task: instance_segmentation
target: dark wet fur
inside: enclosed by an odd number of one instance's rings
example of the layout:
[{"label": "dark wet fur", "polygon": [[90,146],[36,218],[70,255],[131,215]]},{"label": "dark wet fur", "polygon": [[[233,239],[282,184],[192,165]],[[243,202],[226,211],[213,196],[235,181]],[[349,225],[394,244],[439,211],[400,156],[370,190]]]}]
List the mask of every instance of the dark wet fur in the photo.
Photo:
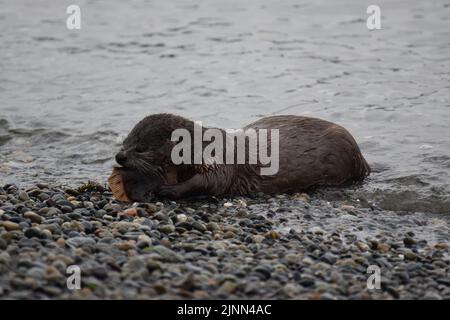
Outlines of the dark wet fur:
[{"label": "dark wet fur", "polygon": [[[140,189],[146,189],[144,180],[153,180],[150,184],[162,196],[174,199],[195,195],[243,195],[256,192],[275,193],[301,191],[322,186],[338,186],[361,180],[370,174],[370,167],[362,155],[356,141],[346,129],[333,123],[315,118],[295,116],[278,116],[266,117],[248,125],[243,129],[280,129],[280,160],[278,173],[272,176],[263,176],[259,174],[261,165],[257,164],[182,165],[178,166],[178,184],[169,186],[162,183],[158,189],[157,184],[161,182],[161,173],[164,166],[171,165],[170,154],[175,143],[170,141],[172,132],[176,129],[183,128],[188,129],[193,137],[194,123],[187,119],[169,114],[156,114],[145,118],[137,124],[124,142],[124,148],[130,155],[130,167],[144,174],[145,178],[136,183]],[[131,185],[126,188],[132,190]],[[135,177],[139,180],[139,174]]]}]

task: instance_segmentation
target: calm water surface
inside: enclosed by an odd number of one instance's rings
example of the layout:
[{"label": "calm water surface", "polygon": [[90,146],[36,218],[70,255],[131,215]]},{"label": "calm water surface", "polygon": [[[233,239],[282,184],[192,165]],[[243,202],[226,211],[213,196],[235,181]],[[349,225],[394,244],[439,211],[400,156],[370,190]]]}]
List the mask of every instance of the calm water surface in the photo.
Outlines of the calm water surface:
[{"label": "calm water surface", "polygon": [[[105,182],[113,164],[113,157],[124,137],[138,120],[149,114],[161,112],[176,113],[212,126],[238,128],[265,115],[292,114],[320,117],[343,125],[354,135],[374,172],[364,185],[353,189],[354,194],[373,201],[382,208],[399,211],[450,212],[450,1],[378,1],[382,15],[382,30],[370,31],[366,28],[366,3],[357,0],[325,1],[277,0],[177,1],[16,1],[0,0],[0,184],[15,183],[25,187],[41,181],[74,186],[89,179]],[[65,25],[66,7],[76,2],[82,8],[82,30],[69,31]]]}]

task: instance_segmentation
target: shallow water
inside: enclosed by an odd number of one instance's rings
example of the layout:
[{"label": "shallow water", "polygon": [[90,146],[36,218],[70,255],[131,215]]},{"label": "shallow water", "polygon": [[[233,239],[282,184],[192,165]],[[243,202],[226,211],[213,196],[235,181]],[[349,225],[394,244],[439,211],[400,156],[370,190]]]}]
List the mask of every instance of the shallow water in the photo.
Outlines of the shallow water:
[{"label": "shallow water", "polygon": [[277,1],[273,0],[225,1],[76,1],[82,12],[82,30],[76,31],[66,30],[66,7],[74,1],[0,1],[0,184],[15,183],[24,186],[43,181],[74,186],[89,179],[105,182],[121,140],[138,120],[151,113],[171,112],[202,121],[211,126],[240,127],[262,116],[276,114],[310,115],[333,121],[345,126],[355,137],[374,172],[363,185],[349,190],[357,197],[368,199],[381,208],[399,211],[450,212],[450,1],[378,1],[382,15],[382,30],[370,31],[366,28],[366,4],[359,1]]}]

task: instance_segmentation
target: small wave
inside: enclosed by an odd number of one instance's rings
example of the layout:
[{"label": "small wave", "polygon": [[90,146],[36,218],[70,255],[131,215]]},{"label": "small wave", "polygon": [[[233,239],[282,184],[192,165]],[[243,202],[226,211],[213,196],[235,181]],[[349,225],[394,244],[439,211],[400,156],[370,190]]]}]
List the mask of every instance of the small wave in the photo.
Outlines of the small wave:
[{"label": "small wave", "polygon": [[0,119],[0,129],[7,129],[9,126],[9,124],[7,120],[5,119]]},{"label": "small wave", "polygon": [[450,157],[448,156],[442,155],[444,156],[433,156],[425,158],[424,161],[427,162],[435,164],[441,165],[445,168],[450,168]]},{"label": "small wave", "polygon": [[[421,187],[415,190],[402,190],[400,186],[398,189],[384,188],[368,189],[372,186],[362,183],[361,185],[345,190],[333,191],[338,194],[338,199],[345,197],[352,202],[356,202],[366,207],[397,212],[418,212],[444,214],[450,214],[450,198],[448,195],[448,190],[436,190],[432,187]],[[326,193],[323,195],[327,198],[331,197]]]},{"label": "small wave", "polygon": [[58,42],[62,41],[62,39],[54,38],[56,37],[46,36],[38,36],[33,38],[36,41],[41,42],[45,42],[49,41]]},{"label": "small wave", "polygon": [[392,191],[388,192],[384,191],[376,197],[379,207],[386,210],[397,211],[419,212],[442,213],[450,214],[450,200],[448,197],[439,195],[432,195],[426,196],[414,191]]},{"label": "small wave", "polygon": [[0,146],[5,145],[9,140],[10,142],[11,138],[12,137],[4,135],[0,135]]},{"label": "small wave", "polygon": [[107,162],[112,161],[112,157],[106,157],[102,158],[98,158],[90,160],[82,160],[81,163],[86,164],[102,164]]},{"label": "small wave", "polygon": [[406,176],[395,178],[393,178],[385,180],[385,182],[392,183],[396,183],[402,185],[407,185],[422,186],[426,186],[431,185],[423,180],[427,177],[425,177],[421,175],[408,175],[410,176]]},{"label": "small wave", "polygon": [[71,135],[61,131],[51,131],[43,133],[40,135],[40,139],[43,139],[45,142],[50,143],[60,141],[65,139],[71,136]]}]

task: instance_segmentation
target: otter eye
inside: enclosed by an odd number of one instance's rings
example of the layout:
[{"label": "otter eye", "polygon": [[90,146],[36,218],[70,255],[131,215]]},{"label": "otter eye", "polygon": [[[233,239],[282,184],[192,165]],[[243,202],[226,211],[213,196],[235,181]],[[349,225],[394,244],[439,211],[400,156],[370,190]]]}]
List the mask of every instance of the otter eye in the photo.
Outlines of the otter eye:
[{"label": "otter eye", "polygon": [[135,149],[136,152],[140,153],[145,152],[145,146],[143,145],[137,145]]}]

